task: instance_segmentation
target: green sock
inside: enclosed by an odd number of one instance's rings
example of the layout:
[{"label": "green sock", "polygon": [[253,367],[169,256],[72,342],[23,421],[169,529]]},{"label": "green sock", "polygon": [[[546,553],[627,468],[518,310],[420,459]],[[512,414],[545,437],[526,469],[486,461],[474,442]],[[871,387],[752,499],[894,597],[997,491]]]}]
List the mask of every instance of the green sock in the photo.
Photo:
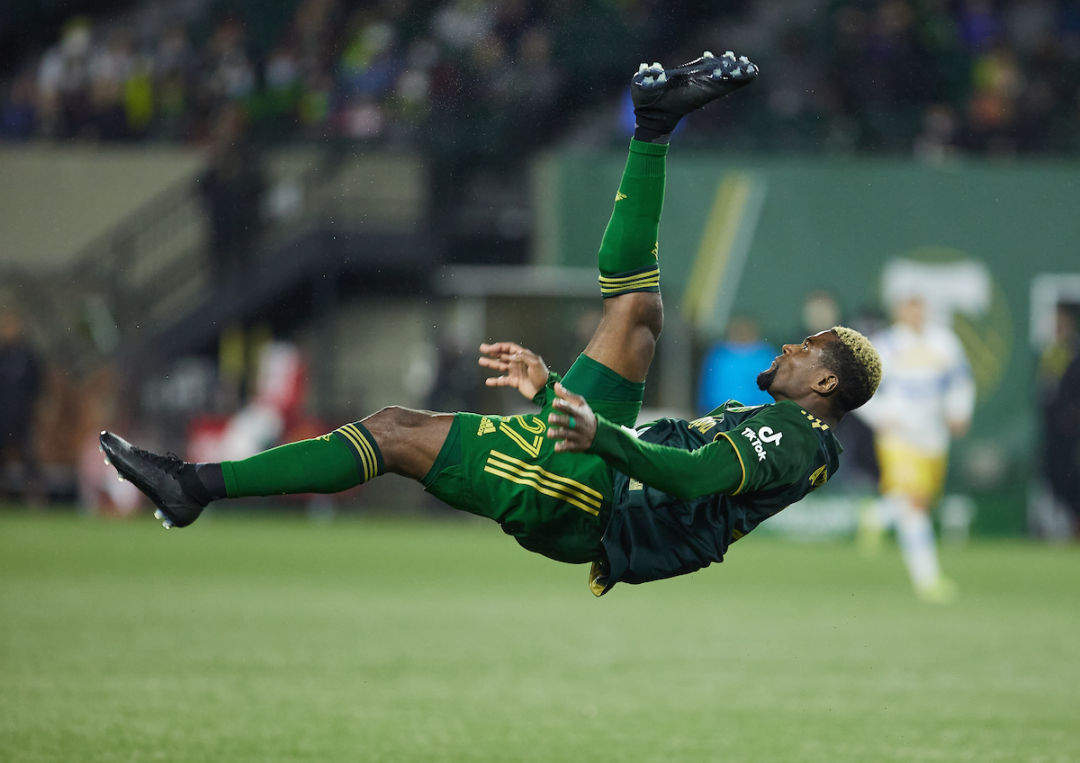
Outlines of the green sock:
[{"label": "green sock", "polygon": [[665,193],[667,144],[646,142],[632,139],[626,164],[611,216],[604,234],[598,255],[599,279],[602,297],[608,298],[635,291],[659,292],[658,231]]},{"label": "green sock", "polygon": [[343,426],[326,435],[279,446],[239,461],[226,461],[221,464],[227,493],[230,498],[305,493],[330,493],[339,492],[363,483],[384,472],[382,454],[369,431],[358,422]]}]

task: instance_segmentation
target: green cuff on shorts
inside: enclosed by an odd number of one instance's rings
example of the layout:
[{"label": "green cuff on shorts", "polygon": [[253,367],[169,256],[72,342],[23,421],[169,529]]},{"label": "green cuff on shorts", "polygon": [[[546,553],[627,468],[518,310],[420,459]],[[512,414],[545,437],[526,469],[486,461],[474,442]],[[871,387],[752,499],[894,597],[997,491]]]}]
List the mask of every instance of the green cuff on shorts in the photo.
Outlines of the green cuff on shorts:
[{"label": "green cuff on shorts", "polygon": [[563,379],[562,384],[568,389],[589,399],[625,402],[641,402],[646,384],[632,382],[596,360],[584,354],[580,354]]},{"label": "green cuff on shorts", "polygon": [[645,387],[644,383],[632,382],[596,360],[581,353],[561,382],[567,389],[586,398],[594,412],[622,426],[633,426],[641,409]]}]

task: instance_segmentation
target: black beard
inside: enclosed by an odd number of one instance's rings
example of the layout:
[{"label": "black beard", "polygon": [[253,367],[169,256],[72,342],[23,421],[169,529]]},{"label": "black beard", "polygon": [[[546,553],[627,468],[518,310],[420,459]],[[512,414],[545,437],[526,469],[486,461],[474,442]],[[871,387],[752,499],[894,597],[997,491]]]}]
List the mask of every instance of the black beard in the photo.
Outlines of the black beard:
[{"label": "black beard", "polygon": [[760,372],[756,379],[757,387],[761,390],[767,392],[772,384],[777,372],[776,367]]}]

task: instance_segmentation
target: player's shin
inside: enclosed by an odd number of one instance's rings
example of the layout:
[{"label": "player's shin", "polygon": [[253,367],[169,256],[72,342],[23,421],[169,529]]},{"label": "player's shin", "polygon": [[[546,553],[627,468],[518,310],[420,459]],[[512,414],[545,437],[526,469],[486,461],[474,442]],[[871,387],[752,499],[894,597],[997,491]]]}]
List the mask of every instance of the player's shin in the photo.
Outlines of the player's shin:
[{"label": "player's shin", "polygon": [[383,473],[385,468],[380,449],[368,430],[358,422],[345,425],[324,436],[282,445],[239,461],[228,461],[221,464],[228,497],[263,496],[304,493],[334,493],[359,485]]},{"label": "player's shin", "polygon": [[628,158],[615,200],[614,207],[602,240],[598,256],[599,278],[602,296],[606,298],[637,291],[659,292],[658,232],[665,191],[667,145],[636,140],[631,140]]}]

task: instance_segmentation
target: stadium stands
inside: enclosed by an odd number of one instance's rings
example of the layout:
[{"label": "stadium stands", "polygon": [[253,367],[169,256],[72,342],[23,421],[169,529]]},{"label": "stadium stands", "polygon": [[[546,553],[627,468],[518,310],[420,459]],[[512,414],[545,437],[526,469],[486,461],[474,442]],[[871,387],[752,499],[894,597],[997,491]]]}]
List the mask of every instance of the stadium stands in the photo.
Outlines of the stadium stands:
[{"label": "stadium stands", "polygon": [[625,55],[689,53],[724,29],[752,47],[771,75],[756,102],[759,113],[743,142],[755,149],[911,153],[931,159],[950,153],[1073,153],[1078,147],[1074,128],[1080,93],[1080,8],[1067,1],[920,3],[898,0],[833,1],[825,12],[799,3],[727,4],[721,12],[704,3],[683,4],[676,15],[658,3],[429,1],[365,4],[335,0],[305,0],[266,7],[252,2],[168,4],[152,0],[131,6],[122,17],[78,16],[67,20],[58,36],[37,41],[42,52],[8,65],[0,122],[0,134],[9,139],[200,140],[208,135],[216,112],[229,102],[242,102],[257,134],[265,138],[334,139],[414,146],[452,155],[466,140],[473,150],[469,161],[509,161],[566,127],[583,104],[614,97],[625,83]]}]

